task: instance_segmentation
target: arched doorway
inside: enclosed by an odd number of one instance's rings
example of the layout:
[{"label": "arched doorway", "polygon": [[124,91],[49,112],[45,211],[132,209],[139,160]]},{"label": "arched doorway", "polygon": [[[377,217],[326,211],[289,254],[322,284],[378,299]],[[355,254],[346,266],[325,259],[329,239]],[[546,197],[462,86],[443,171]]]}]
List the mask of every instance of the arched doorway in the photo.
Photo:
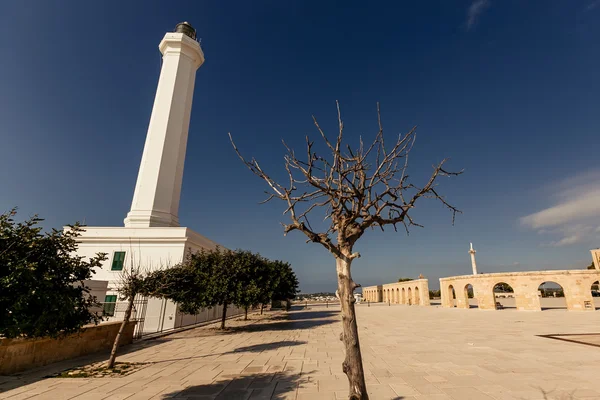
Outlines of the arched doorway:
[{"label": "arched doorway", "polygon": [[393,303],[396,304],[398,303],[398,297],[397,292],[395,288],[392,288],[393,299]]},{"label": "arched doorway", "polygon": [[468,308],[478,308],[478,302],[474,295],[474,289],[472,285],[471,284],[467,284],[464,289],[464,298],[468,305]]},{"label": "arched doorway", "polygon": [[396,303],[399,304],[400,304],[400,289],[398,288],[396,288]]},{"label": "arched doorway", "polygon": [[449,285],[448,290],[448,300],[450,307],[456,307],[456,303],[455,299],[456,299],[455,291],[452,285]]},{"label": "arched doorway", "polygon": [[414,292],[414,303],[415,305],[419,305],[420,303],[420,297],[419,288],[417,287],[415,287]]},{"label": "arched doorway", "polygon": [[401,304],[406,304],[406,301],[405,288],[402,288],[401,291]]},{"label": "arched doorway", "polygon": [[516,308],[516,302],[514,294],[514,289],[508,284],[504,282],[500,282],[495,284],[493,289],[494,297],[494,301],[497,309],[512,308]]},{"label": "arched doorway", "polygon": [[540,299],[540,304],[541,310],[562,309],[566,309],[567,307],[564,290],[562,286],[555,282],[551,281],[547,281],[541,283],[538,288],[538,295]]},{"label": "arched doorway", "polygon": [[408,305],[412,305],[412,292],[410,286],[407,291],[407,303]]},{"label": "arched doorway", "polygon": [[597,310],[600,308],[600,281],[595,281],[591,286],[591,291],[593,302],[593,304]]}]

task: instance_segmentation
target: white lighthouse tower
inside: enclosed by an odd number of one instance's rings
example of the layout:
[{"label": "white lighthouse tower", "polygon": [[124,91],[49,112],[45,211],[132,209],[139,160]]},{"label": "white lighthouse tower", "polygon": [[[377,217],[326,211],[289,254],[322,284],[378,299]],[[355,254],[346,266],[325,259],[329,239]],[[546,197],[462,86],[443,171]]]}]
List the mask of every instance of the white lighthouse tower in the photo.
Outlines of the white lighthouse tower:
[{"label": "white lighthouse tower", "polygon": [[177,25],[176,32],[167,33],[158,46],[164,57],[150,121],[131,208],[124,222],[126,227],[160,227],[179,226],[178,213],[193,95],[197,69],[204,63],[204,55],[200,46],[196,39],[196,31],[186,22]]},{"label": "white lighthouse tower", "polygon": [[[86,227],[80,241],[77,253],[90,258],[100,252],[107,253],[109,258],[94,276],[94,280],[108,282],[108,290],[103,301],[113,301],[117,298],[119,279],[122,270],[134,266],[150,269],[164,268],[181,262],[186,253],[215,248],[215,243],[186,227],[180,227],[178,215],[184,166],[196,72],[204,61],[204,54],[196,38],[196,31],[188,22],[177,24],[174,32],[166,33],[159,45],[159,49],[163,56],[163,61],[132,202],[131,208],[124,221],[124,227]],[[149,332],[177,327],[190,322],[189,318],[178,311],[176,304],[164,300],[148,299],[143,331]],[[229,315],[237,313],[235,308]]]}]

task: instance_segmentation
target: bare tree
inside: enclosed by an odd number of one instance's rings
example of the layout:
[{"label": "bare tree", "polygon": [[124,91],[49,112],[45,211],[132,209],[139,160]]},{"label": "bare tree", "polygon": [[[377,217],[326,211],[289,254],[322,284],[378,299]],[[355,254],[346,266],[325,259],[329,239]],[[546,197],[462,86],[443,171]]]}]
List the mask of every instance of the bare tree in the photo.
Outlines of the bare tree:
[{"label": "bare tree", "polygon": [[[398,224],[402,224],[408,233],[411,226],[422,226],[413,220],[410,213],[420,198],[432,198],[439,201],[452,212],[452,221],[459,210],[450,204],[436,190],[437,177],[458,175],[463,172],[449,172],[444,168],[447,158],[434,167],[432,174],[424,186],[417,186],[409,182],[408,167],[408,157],[416,137],[416,127],[398,138],[390,150],[385,147],[379,104],[377,104],[378,132],[371,146],[365,147],[361,138],[358,150],[342,144],[344,126],[337,100],[338,132],[335,142],[329,140],[313,115],[313,121],[332,156],[324,157],[316,154],[313,141],[306,137],[306,161],[299,160],[294,151],[284,143],[287,153],[284,158],[289,180],[285,185],[277,182],[268,175],[254,158],[249,161],[244,159],[229,133],[231,142],[238,156],[252,172],[264,180],[270,188],[266,202],[275,198],[282,200],[287,204],[284,213],[290,216],[291,224],[283,224],[284,235],[295,230],[302,232],[308,237],[307,241],[321,244],[335,257],[338,282],[337,292],[341,303],[343,330],[340,339],[344,343],[346,354],[342,367],[349,380],[349,399],[368,399],[366,388],[355,313],[353,291],[361,285],[354,282],[351,275],[351,262],[360,256],[358,252],[354,252],[354,246],[367,229],[378,227],[383,231],[385,225],[392,225],[395,231]],[[326,230],[319,232],[311,226],[307,215],[317,209],[324,210],[325,220],[330,224]]]}]

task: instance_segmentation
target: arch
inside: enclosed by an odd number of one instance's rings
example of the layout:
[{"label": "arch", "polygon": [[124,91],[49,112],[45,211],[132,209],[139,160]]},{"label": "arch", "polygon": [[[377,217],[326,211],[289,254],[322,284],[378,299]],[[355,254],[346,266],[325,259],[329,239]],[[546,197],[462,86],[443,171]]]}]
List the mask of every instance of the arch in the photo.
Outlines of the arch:
[{"label": "arch", "polygon": [[453,285],[449,285],[447,290],[449,306],[452,307],[456,307],[456,300],[455,302],[456,296],[455,291]]},{"label": "arch", "polygon": [[415,305],[419,305],[420,303],[420,296],[419,289],[420,288],[416,287],[414,289],[414,303]]},{"label": "arch", "polygon": [[401,304],[406,304],[406,297],[405,288],[402,288],[401,291]]},{"label": "arch", "polygon": [[512,308],[516,308],[516,301],[515,297],[514,290],[511,285],[505,282],[497,282],[493,287],[494,302],[496,309]]},{"label": "arch", "polygon": [[469,306],[466,308],[478,308],[478,302],[476,297],[475,296],[473,285],[469,283],[467,283],[464,288],[464,295],[466,303]]},{"label": "arch", "polygon": [[407,295],[408,305],[412,305],[412,292],[410,286],[407,291]]},{"label": "arch", "polygon": [[600,307],[600,281],[596,280],[596,281],[592,283],[591,288],[592,301],[592,305],[595,309],[599,309]]},{"label": "arch", "polygon": [[562,285],[554,281],[544,281],[539,285],[537,289],[540,302],[540,306],[542,311],[552,309],[567,309],[567,304],[565,295],[565,291]]}]

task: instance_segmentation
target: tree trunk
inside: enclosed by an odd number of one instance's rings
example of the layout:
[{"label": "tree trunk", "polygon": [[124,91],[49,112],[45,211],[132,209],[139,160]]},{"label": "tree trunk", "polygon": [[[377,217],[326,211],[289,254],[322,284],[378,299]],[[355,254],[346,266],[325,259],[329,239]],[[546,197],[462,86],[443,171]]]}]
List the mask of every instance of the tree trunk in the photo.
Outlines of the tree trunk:
[{"label": "tree trunk", "polygon": [[357,286],[352,279],[351,274],[351,260],[336,259],[336,266],[338,278],[338,290],[341,306],[343,331],[340,338],[344,344],[345,350],[345,359],[342,364],[343,372],[347,375],[349,383],[349,400],[368,400],[368,396],[365,383],[363,366],[357,327],[355,308],[354,304],[355,300],[353,293]]},{"label": "tree trunk", "polygon": [[127,308],[125,312],[124,318],[117,334],[114,341],[107,367],[110,369],[114,368],[114,366],[116,359],[117,350],[120,344],[121,338],[124,331],[130,319],[134,303],[135,296],[132,296],[128,302]]},{"label": "tree trunk", "polygon": [[244,320],[247,321],[248,319],[248,308],[246,305],[245,310],[245,316]]},{"label": "tree trunk", "polygon": [[262,316],[264,308],[264,304],[262,302],[261,305],[260,313]]},{"label": "tree trunk", "polygon": [[225,329],[225,325],[227,310],[227,303],[224,303],[223,306],[223,310],[221,322],[221,329]]}]

